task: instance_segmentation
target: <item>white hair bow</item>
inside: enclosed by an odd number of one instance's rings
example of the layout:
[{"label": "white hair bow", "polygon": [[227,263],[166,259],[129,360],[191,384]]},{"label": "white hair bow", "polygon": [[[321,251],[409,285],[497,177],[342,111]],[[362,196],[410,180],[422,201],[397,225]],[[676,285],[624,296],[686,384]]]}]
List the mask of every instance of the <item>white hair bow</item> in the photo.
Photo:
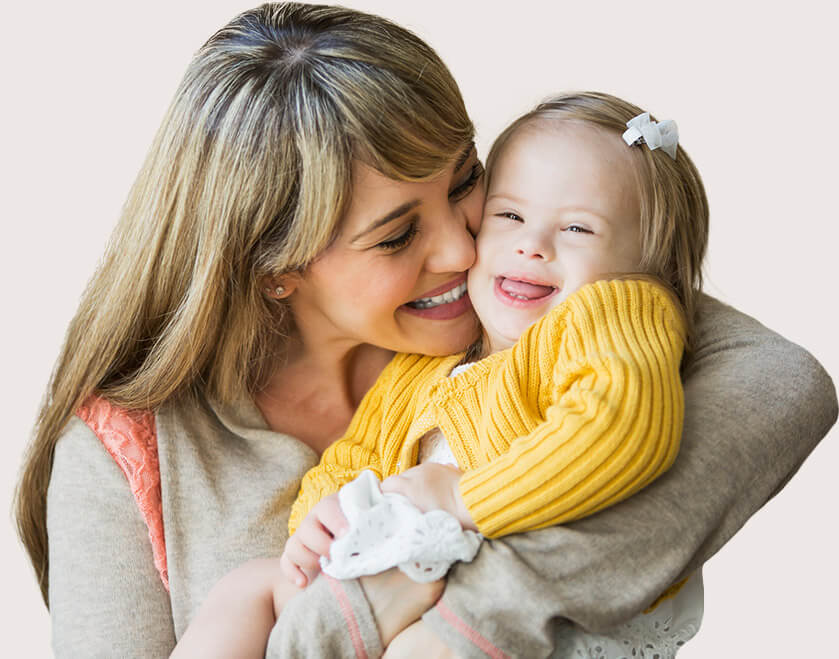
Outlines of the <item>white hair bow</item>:
[{"label": "white hair bow", "polygon": [[662,148],[672,159],[676,159],[678,140],[678,129],[676,123],[672,120],[666,120],[659,122],[651,121],[649,113],[645,112],[627,122],[627,129],[622,136],[625,142],[631,146],[637,144],[646,143],[650,150]]}]

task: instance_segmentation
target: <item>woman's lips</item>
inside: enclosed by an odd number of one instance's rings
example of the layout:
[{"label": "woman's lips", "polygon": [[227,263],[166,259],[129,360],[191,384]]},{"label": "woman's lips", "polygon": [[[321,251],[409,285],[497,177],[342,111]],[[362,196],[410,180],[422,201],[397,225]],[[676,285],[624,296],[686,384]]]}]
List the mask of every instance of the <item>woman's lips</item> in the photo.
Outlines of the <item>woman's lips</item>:
[{"label": "woman's lips", "polygon": [[[425,293],[411,303],[403,304],[400,309],[413,315],[428,319],[441,320],[446,320],[458,317],[472,309],[471,302],[465,288],[466,284],[466,277],[465,273],[455,279]],[[451,292],[461,288],[462,293],[458,299],[449,301],[445,299],[435,301],[431,298],[439,297],[452,296]]]},{"label": "woman's lips", "polygon": [[439,320],[446,320],[456,318],[472,310],[472,303],[467,292],[460,298],[452,302],[428,308],[417,308],[406,305],[399,306],[400,310],[413,315],[428,319]]},{"label": "woman's lips", "polygon": [[433,297],[440,295],[460,285],[466,281],[466,272],[456,278],[436,288],[426,292],[416,299],[421,299]]}]

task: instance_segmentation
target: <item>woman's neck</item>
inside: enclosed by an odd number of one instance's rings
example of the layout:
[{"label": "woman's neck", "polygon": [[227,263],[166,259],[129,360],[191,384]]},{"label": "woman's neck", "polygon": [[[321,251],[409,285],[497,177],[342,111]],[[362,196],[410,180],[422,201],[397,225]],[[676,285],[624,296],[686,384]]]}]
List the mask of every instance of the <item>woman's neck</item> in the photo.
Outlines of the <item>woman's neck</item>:
[{"label": "woman's neck", "polygon": [[298,336],[289,339],[284,359],[266,384],[253,398],[271,429],[294,436],[308,445],[319,454],[343,434],[362,398],[394,353],[374,346],[343,341],[325,341],[315,350]]}]

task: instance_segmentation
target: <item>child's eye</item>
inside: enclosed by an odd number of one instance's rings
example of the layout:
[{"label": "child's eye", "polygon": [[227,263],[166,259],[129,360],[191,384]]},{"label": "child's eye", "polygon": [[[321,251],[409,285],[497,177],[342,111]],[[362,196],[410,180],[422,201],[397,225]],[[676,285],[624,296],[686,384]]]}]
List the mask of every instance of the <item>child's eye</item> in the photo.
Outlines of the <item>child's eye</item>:
[{"label": "child's eye", "polygon": [[587,233],[591,234],[593,232],[586,228],[582,226],[578,225],[569,225],[565,230],[570,232],[579,233]]},{"label": "child's eye", "polygon": [[376,247],[385,251],[396,251],[406,246],[411,242],[418,232],[417,221],[413,221],[403,233],[395,238],[377,243]]},{"label": "child's eye", "polygon": [[518,222],[524,222],[524,218],[516,213],[507,211],[496,214],[500,217],[503,217]]}]

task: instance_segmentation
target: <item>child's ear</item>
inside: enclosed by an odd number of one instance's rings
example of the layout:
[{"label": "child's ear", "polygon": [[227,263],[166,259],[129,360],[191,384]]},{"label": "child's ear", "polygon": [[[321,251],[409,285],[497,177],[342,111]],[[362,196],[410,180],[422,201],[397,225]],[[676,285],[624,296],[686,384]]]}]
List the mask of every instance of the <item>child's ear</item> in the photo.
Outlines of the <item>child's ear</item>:
[{"label": "child's ear", "polygon": [[295,273],[286,273],[286,274],[275,276],[267,275],[263,277],[262,284],[266,295],[273,299],[279,300],[288,298],[294,291],[300,282],[300,277]]}]

